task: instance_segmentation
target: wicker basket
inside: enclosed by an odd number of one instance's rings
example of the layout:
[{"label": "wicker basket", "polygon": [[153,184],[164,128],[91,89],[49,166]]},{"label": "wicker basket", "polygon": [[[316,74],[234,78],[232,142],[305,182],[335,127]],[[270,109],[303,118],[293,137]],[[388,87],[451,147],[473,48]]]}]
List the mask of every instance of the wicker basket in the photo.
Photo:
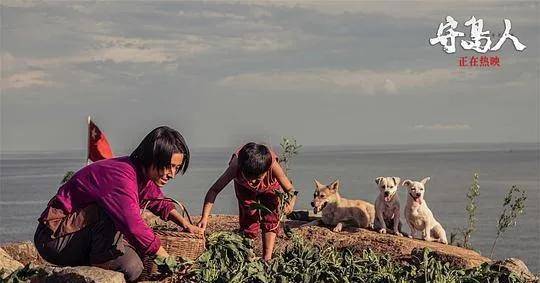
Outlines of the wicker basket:
[{"label": "wicker basket", "polygon": [[[154,229],[154,232],[161,242],[161,246],[172,256],[179,257],[186,259],[194,260],[204,252],[205,248],[205,239],[203,235],[198,235],[179,231],[161,230]],[[138,281],[149,281],[174,282],[170,277],[168,278],[159,272],[157,266],[154,262],[155,256],[147,256],[143,260],[144,269]],[[173,199],[167,198],[150,200],[156,200],[170,201],[181,207],[184,214],[188,219],[191,224],[193,224],[185,206]],[[147,203],[143,210],[146,209]]]}]

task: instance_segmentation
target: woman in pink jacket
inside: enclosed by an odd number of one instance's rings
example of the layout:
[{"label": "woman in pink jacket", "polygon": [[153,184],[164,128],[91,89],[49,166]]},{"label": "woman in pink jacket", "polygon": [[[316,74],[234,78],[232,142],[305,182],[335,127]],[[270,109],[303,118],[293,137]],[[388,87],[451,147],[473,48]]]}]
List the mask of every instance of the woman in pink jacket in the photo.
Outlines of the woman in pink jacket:
[{"label": "woman in pink jacket", "polygon": [[149,202],[147,209],[165,220],[171,220],[192,233],[203,233],[202,229],[190,224],[174,207],[170,202],[155,200],[164,197],[161,188],[179,173],[184,174],[188,168],[190,156],[189,150],[183,137],[179,132],[164,125],[155,129],[148,134],[130,156],[119,157],[95,162],[77,171],[68,182],[61,186],[40,217],[34,240],[37,250],[44,259],[54,264],[65,266],[91,265],[122,272],[127,281],[136,281],[143,269],[141,258],[146,255],[169,256],[161,245],[159,239],[141,218],[140,209],[144,203]]}]

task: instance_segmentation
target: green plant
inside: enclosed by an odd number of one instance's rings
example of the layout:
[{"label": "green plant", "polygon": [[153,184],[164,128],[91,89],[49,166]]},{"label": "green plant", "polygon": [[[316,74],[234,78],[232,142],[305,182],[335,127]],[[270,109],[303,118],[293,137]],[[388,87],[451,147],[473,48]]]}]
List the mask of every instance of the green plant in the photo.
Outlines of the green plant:
[{"label": "green plant", "polygon": [[165,270],[168,272],[175,272],[178,270],[179,266],[179,261],[175,258],[171,256],[165,257],[159,257],[159,256],[154,259],[154,261],[158,267],[159,268],[167,269]]},{"label": "green plant", "polygon": [[193,262],[182,257],[176,256],[161,257],[157,256],[154,260],[154,262],[157,266],[160,273],[167,276],[173,276],[173,278],[181,278],[189,269],[193,263]]},{"label": "green plant", "polygon": [[[298,145],[296,139],[283,137],[280,144],[281,148],[280,154],[278,160],[287,175],[290,170],[289,166],[293,158],[299,154],[299,151],[302,145]],[[280,205],[284,207],[287,203],[288,205],[293,196],[292,194],[283,193],[277,194],[280,198]]]},{"label": "green plant", "polygon": [[46,277],[47,273],[42,267],[36,266],[30,263],[21,268],[18,269],[9,274],[4,274],[6,273],[4,269],[0,269],[0,282],[12,283],[27,282],[31,282],[32,279]]},{"label": "green plant", "polygon": [[472,233],[476,230],[476,219],[477,199],[480,194],[479,177],[478,173],[473,173],[473,180],[468,192],[467,193],[468,205],[467,203],[466,209],[468,217],[467,227],[459,230],[460,236],[462,240],[460,244],[457,238],[458,238],[456,233],[451,233],[450,243],[470,249],[473,249],[470,241]]},{"label": "green plant", "polygon": [[293,233],[292,238],[292,243],[282,252],[277,255],[270,263],[266,270],[270,277],[274,278],[275,282],[340,282],[342,270],[341,266],[343,261],[339,251],[333,247],[322,248],[309,243],[299,236]]},{"label": "green plant", "polygon": [[297,155],[299,153],[299,149],[303,146],[302,145],[298,145],[296,140],[297,139],[291,138],[282,137],[282,140],[280,144],[281,148],[281,150],[280,154],[278,158],[279,163],[280,163],[287,174],[289,170],[290,170],[289,165],[293,157]]},{"label": "green plant", "polygon": [[[300,149],[303,145],[298,145],[296,139],[283,137],[280,144],[281,150],[278,160],[287,175],[290,169],[289,165],[292,159],[298,154]],[[293,192],[281,191],[276,191],[279,200],[280,222],[284,221],[286,217],[284,213],[285,208],[289,205],[295,196]],[[291,231],[285,228],[285,232],[287,236],[291,236]]]},{"label": "green plant", "polygon": [[259,202],[255,202],[251,204],[250,204],[249,208],[252,210],[259,210],[260,213],[264,215],[272,213],[272,211],[264,205]]},{"label": "green plant", "polygon": [[307,241],[297,234],[293,234],[290,243],[270,261],[266,263],[259,260],[253,260],[250,247],[253,242],[236,234],[228,232],[218,232],[211,235],[208,239],[208,250],[195,261],[193,266],[183,278],[182,282],[258,282],[267,283],[304,282],[356,282],[379,283],[396,282],[394,283],[417,282],[425,283],[430,282],[523,282],[516,274],[499,270],[494,266],[487,263],[471,269],[463,269],[442,261],[428,249],[424,249],[412,254],[412,259],[406,262],[394,260],[387,254],[378,254],[371,250],[357,251],[349,248],[339,249],[333,246],[320,246]]},{"label": "green plant", "polygon": [[[514,227],[517,223],[517,219],[520,215],[524,213],[525,206],[525,202],[527,198],[525,190],[513,185],[506,195],[503,204],[503,210],[499,218],[497,226],[497,234],[495,238],[491,248],[490,257],[492,257],[497,242],[501,235],[509,229],[507,228]],[[519,194],[519,196],[515,196]]]},{"label": "green plant", "polygon": [[259,260],[255,259],[252,247],[253,243],[252,240],[235,233],[229,232],[217,232],[207,237],[207,249],[196,261],[187,278],[196,282],[270,282],[264,271],[264,264]]},{"label": "green plant", "polygon": [[463,246],[467,248],[472,248],[470,243],[470,239],[472,234],[476,229],[475,225],[476,223],[476,219],[477,199],[480,194],[480,188],[478,179],[479,177],[478,173],[473,173],[473,181],[471,185],[467,194],[467,199],[468,197],[469,202],[466,208],[468,215],[468,224],[467,228],[463,232]]}]

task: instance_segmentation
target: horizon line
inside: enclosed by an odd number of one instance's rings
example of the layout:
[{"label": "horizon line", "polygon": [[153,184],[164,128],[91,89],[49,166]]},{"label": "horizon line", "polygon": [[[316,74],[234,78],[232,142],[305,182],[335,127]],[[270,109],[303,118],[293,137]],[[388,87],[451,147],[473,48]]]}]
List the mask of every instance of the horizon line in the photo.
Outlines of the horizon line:
[{"label": "horizon line", "polygon": [[[483,145],[528,145],[526,146],[536,145],[536,149],[540,150],[540,141],[529,142],[457,142],[445,143],[441,142],[429,143],[404,143],[400,144],[392,143],[368,144],[322,144],[300,145],[305,148],[318,148],[329,147],[333,148],[338,147],[382,147],[417,146],[446,146]],[[23,153],[42,153],[65,152],[74,152],[87,150],[84,148],[72,148],[70,149],[28,149],[6,150],[0,149],[0,154]],[[229,146],[202,146],[198,147],[190,147],[190,151],[202,151],[229,148]],[[123,149],[116,152],[129,152],[130,150]],[[279,143],[271,145],[274,146],[279,146]]]}]

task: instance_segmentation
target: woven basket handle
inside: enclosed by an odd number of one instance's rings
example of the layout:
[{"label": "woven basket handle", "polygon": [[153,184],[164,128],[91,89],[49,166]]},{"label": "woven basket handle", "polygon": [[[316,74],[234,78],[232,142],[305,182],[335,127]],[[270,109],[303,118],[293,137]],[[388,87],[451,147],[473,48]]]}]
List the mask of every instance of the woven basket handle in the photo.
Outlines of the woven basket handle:
[{"label": "woven basket handle", "polygon": [[151,200],[152,201],[167,201],[172,202],[177,205],[181,208],[182,216],[185,217],[187,216],[187,218],[190,224],[193,225],[193,223],[189,214],[186,207],[180,202],[176,200],[171,198],[166,197],[164,198],[155,198],[145,199],[145,201],[143,209],[141,212],[141,214],[145,211]]}]

